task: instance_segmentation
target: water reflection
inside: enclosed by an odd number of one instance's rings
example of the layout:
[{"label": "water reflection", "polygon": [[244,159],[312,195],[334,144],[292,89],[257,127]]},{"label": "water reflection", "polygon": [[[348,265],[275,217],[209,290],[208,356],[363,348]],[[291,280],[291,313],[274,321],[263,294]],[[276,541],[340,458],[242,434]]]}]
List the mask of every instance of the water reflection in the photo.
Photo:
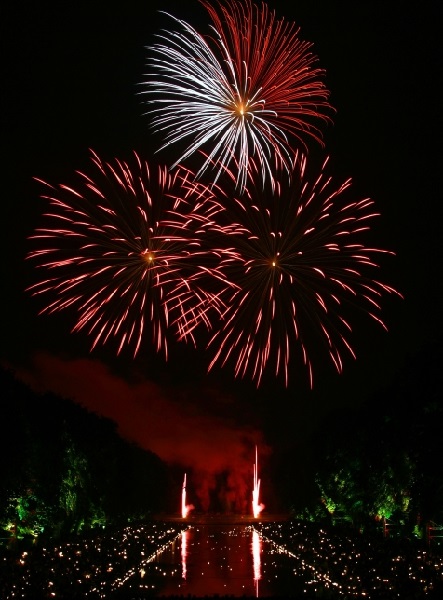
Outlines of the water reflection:
[{"label": "water reflection", "polygon": [[256,597],[260,596],[259,595],[259,581],[261,578],[261,539],[257,531],[253,529],[252,536],[252,547],[253,567]]},{"label": "water reflection", "polygon": [[181,553],[182,575],[182,579],[186,581],[187,569],[186,563],[187,557],[187,550],[188,538],[190,534],[190,533],[189,529],[185,529],[187,530],[182,531],[180,538],[181,538]]},{"label": "water reflection", "polygon": [[257,531],[246,525],[226,525],[207,523],[193,526],[181,532],[179,536],[149,564],[144,566],[144,576],[127,582],[124,589],[136,593],[142,592],[157,596],[193,596],[200,597],[217,595],[239,597],[245,596],[254,597],[283,595],[289,590],[294,591],[294,572],[291,559],[286,555],[278,553],[270,542],[261,538]]},{"label": "water reflection", "polygon": [[[220,526],[204,525],[191,528],[183,532],[176,544],[175,553],[180,553],[181,569],[181,579],[168,577],[168,581],[162,588],[161,593],[166,595],[181,594],[201,596],[218,594],[241,595],[254,595],[259,565],[259,555],[260,549],[251,530],[242,527],[226,528]],[[174,550],[172,546],[158,557],[158,562],[170,563],[171,568],[174,563]]]}]

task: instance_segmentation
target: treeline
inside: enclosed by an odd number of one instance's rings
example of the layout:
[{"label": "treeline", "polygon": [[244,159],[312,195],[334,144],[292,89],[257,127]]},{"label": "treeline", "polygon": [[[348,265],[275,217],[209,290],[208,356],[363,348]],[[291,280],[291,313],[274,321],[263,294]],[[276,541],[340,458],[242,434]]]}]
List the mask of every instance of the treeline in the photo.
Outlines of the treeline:
[{"label": "treeline", "polygon": [[[319,521],[325,519],[334,523],[348,522],[361,529],[384,528],[386,534],[425,537],[428,525],[443,525],[443,366],[441,346],[437,344],[413,359],[391,385],[372,398],[358,409],[343,410],[330,414],[312,436],[307,446],[302,448],[294,445],[284,458],[280,468],[289,474],[286,478],[287,487],[281,491],[296,517]],[[300,466],[300,458],[305,463]],[[443,531],[434,531],[440,535]]]},{"label": "treeline", "polygon": [[4,540],[30,538],[41,535],[53,537],[63,536],[110,524],[116,525],[147,518],[162,507],[167,494],[168,474],[165,464],[154,454],[124,440],[118,435],[116,424],[108,419],[97,416],[71,401],[49,394],[39,395],[15,378],[11,372],[1,369],[0,374],[2,428],[0,439],[0,535]]}]

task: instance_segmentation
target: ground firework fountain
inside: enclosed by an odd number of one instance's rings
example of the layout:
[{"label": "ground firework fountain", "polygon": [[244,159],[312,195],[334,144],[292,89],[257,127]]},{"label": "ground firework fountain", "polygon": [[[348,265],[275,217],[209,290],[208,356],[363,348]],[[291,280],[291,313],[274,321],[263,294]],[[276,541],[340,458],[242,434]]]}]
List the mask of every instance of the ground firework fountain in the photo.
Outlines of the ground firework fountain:
[{"label": "ground firework fountain", "polygon": [[253,492],[252,509],[254,518],[258,518],[258,517],[263,509],[264,505],[260,503],[259,498],[260,484],[260,480],[258,477],[258,456],[257,445],[256,447],[256,457],[254,466],[253,487]]},{"label": "ground firework fountain", "polygon": [[185,517],[189,516],[190,511],[194,509],[194,505],[189,505],[185,502],[187,502],[186,495],[186,485],[187,477],[185,472],[182,489],[182,491],[181,510],[182,518],[187,518]]},{"label": "ground firework fountain", "polygon": [[182,517],[186,519],[188,512],[186,504],[186,473],[184,476],[182,491],[182,498],[181,509]]}]

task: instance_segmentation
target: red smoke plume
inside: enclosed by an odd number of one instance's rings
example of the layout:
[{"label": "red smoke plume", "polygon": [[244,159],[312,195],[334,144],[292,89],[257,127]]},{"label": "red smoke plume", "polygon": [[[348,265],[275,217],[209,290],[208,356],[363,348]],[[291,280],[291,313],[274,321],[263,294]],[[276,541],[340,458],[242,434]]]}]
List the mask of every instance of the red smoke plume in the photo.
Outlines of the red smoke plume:
[{"label": "red smoke plume", "polygon": [[[235,412],[231,404],[236,401],[226,397],[221,400],[209,390],[201,390],[198,397],[191,397],[189,392],[164,387],[147,380],[131,384],[112,373],[104,364],[96,360],[86,359],[66,360],[44,353],[36,354],[31,368],[19,371],[20,376],[38,392],[48,391],[65,398],[69,398],[98,414],[116,421],[121,436],[153,452],[170,465],[182,466],[188,473],[188,497],[195,495],[202,509],[206,511],[212,509],[223,511],[250,512],[255,454],[255,444],[259,445],[261,453],[268,451],[262,441],[260,432],[249,426],[242,426],[235,422]],[[220,408],[220,404],[229,406],[230,416],[214,414],[215,408]],[[177,497],[177,508],[180,501]]]}]

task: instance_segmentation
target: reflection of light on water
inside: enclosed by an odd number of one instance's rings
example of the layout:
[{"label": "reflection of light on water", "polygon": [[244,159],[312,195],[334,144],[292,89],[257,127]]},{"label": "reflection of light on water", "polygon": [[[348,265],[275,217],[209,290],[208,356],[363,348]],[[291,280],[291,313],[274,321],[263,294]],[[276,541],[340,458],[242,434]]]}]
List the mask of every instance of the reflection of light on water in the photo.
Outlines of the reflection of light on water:
[{"label": "reflection of light on water", "polygon": [[182,577],[185,581],[186,579],[187,572],[186,568],[187,550],[187,545],[189,533],[189,530],[185,530],[181,532],[181,555],[182,573]]},{"label": "reflection of light on water", "polygon": [[259,533],[255,530],[253,530],[252,539],[252,547],[253,563],[254,581],[255,585],[256,595],[258,598],[258,583],[261,578],[261,539]]}]

